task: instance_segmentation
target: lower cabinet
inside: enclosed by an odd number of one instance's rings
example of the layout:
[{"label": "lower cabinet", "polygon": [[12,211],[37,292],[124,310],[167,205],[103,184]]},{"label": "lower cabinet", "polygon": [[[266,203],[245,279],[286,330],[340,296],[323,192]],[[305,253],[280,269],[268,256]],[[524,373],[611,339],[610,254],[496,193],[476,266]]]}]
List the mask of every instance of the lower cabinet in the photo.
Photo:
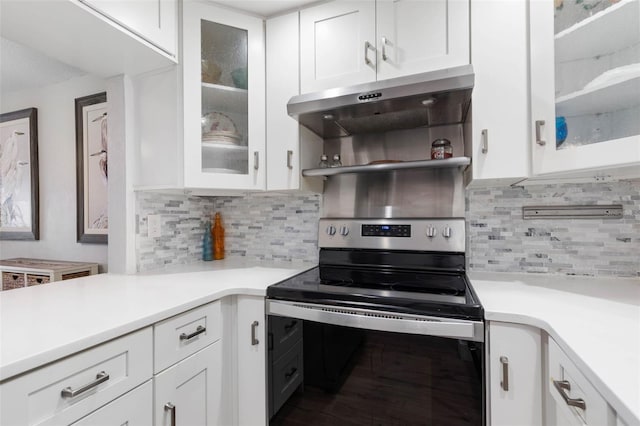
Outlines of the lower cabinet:
[{"label": "lower cabinet", "polygon": [[615,412],[606,401],[553,339],[548,338],[548,363],[546,399],[547,403],[547,425],[552,426],[594,425],[601,426],[615,426],[617,421]]},{"label": "lower cabinet", "polygon": [[143,425],[151,425],[153,422],[153,386],[151,381],[147,381],[142,385],[115,400],[73,424],[73,426]]},{"label": "lower cabinet", "polygon": [[222,406],[221,402],[222,384],[222,341],[218,341],[201,350],[155,376],[154,383],[155,387],[154,408],[155,424],[168,426],[183,425],[222,425],[231,424],[231,414],[229,406]]},{"label": "lower cabinet", "polygon": [[542,424],[542,390],[541,333],[539,329],[523,325],[491,321],[489,325],[489,341],[488,350],[489,374],[488,383],[489,389],[487,393],[490,407],[490,424],[494,426],[536,426]]}]

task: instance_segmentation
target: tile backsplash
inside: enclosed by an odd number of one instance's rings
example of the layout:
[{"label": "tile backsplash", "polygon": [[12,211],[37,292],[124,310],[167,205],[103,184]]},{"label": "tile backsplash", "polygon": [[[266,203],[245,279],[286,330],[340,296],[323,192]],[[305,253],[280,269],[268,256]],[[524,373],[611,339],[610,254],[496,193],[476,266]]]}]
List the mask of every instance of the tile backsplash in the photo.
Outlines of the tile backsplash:
[{"label": "tile backsplash", "polygon": [[[466,212],[469,261],[469,269],[473,271],[547,273],[594,276],[640,277],[640,180],[609,183],[545,185],[527,187],[476,189],[467,191]],[[539,205],[587,205],[591,204],[621,204],[623,208],[623,219],[553,219],[523,220],[521,207]]]},{"label": "tile backsplash", "polygon": [[[545,185],[527,187],[467,189],[466,203],[468,267],[472,271],[544,273],[579,275],[638,277],[640,271],[640,180],[609,183]],[[227,257],[242,256],[257,260],[317,262],[317,223],[321,213],[322,196],[301,194],[251,194],[241,197],[192,197],[181,195],[138,193],[136,201],[138,220],[136,240],[138,271],[145,271],[170,265],[196,262],[202,258],[201,242],[206,220],[217,211],[221,212],[226,233],[225,244]],[[580,204],[622,204],[624,211],[623,219],[584,219],[522,220],[522,207],[532,205],[575,205]],[[148,214],[160,214],[162,221],[162,237],[153,238],[148,237],[146,219]]]},{"label": "tile backsplash", "polygon": [[[196,197],[183,195],[147,193],[139,192],[136,198],[136,209],[138,220],[136,239],[137,271],[145,271],[178,264],[194,263],[202,258],[202,238],[207,221],[216,211],[221,213],[225,230],[225,257],[245,257],[257,260],[280,261],[284,262],[301,261],[317,262],[317,225],[320,212],[321,196],[293,194],[255,195],[250,194],[242,197]],[[162,235],[157,238],[150,238],[148,234],[147,217],[150,213],[161,215]]]}]

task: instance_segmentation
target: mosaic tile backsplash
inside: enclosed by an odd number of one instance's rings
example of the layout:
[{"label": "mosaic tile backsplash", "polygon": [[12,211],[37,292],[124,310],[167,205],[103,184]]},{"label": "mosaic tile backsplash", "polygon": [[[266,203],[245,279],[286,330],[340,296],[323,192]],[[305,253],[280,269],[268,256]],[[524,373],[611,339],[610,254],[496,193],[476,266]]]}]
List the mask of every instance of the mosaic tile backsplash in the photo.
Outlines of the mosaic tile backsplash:
[{"label": "mosaic tile backsplash", "polygon": [[[249,195],[242,197],[193,197],[171,194],[137,193],[136,206],[138,221],[136,240],[137,271],[146,271],[172,265],[198,262],[202,256],[201,243],[206,221],[216,212],[221,212],[225,229],[225,257],[243,256],[251,259],[283,262],[300,261],[318,262],[317,225],[320,213],[321,196],[280,194],[274,195]],[[149,238],[148,233],[147,218],[148,214],[160,214],[162,223],[162,236],[158,238]]]},{"label": "mosaic tile backsplash", "polygon": [[[549,185],[520,188],[502,188],[467,190],[467,229],[469,260],[469,269],[474,271],[548,273],[588,276],[640,277],[640,180],[610,183]],[[621,204],[623,208],[623,219],[552,219],[522,220],[522,207],[538,205],[585,205]]]},{"label": "mosaic tile backsplash", "polygon": [[[640,180],[612,183],[551,185],[522,188],[496,188],[467,190],[468,268],[473,271],[544,273],[596,276],[640,277]],[[138,270],[144,271],[176,264],[192,263],[201,260],[201,241],[206,219],[217,211],[221,212],[226,232],[226,257],[243,256],[258,260],[317,262],[317,222],[321,214],[322,197],[318,195],[283,194],[209,198],[147,193],[137,193],[138,228],[136,237]],[[530,205],[573,205],[578,204],[623,204],[624,219],[584,219],[522,220],[522,207]],[[147,214],[160,214],[162,219],[162,237],[148,238],[146,220]]]}]

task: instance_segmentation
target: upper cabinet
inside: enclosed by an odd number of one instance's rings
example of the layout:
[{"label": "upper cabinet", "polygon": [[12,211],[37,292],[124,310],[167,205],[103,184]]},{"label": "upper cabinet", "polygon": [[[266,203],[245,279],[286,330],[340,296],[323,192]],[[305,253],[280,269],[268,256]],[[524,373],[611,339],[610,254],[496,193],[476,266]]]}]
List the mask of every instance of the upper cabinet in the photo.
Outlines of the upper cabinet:
[{"label": "upper cabinet", "polygon": [[170,55],[177,56],[177,21],[178,17],[176,0],[161,0],[143,1],[137,0],[123,1],[101,0],[79,0],[91,8],[117,22],[132,32],[153,44]]},{"label": "upper cabinet", "polygon": [[469,63],[469,2],[462,0],[436,0],[420,1],[398,0],[383,0],[379,1],[335,1],[302,10],[300,14],[300,52],[301,92],[305,93],[457,66]]},{"label": "upper cabinet", "polygon": [[183,13],[183,34],[184,152],[185,162],[184,177],[186,186],[197,187],[240,189],[264,189],[265,177],[265,77],[264,68],[265,58],[263,20],[200,2],[185,2]]},{"label": "upper cabinet", "polygon": [[624,176],[640,176],[640,59],[640,0],[567,1],[530,1],[531,106],[532,170],[534,175],[541,175],[599,169],[605,169]]},{"label": "upper cabinet", "polygon": [[181,65],[145,75],[134,80],[136,122],[139,142],[134,184],[137,189],[187,189],[201,194],[223,193],[227,191],[264,190],[266,177],[265,166],[265,57],[263,20],[204,2],[183,2],[182,49]]},{"label": "upper cabinet", "polygon": [[135,75],[175,64],[177,60],[177,0],[157,0],[153,1],[137,0],[110,1],[88,0],[81,2],[77,0],[60,0],[56,1],[1,1],[0,6],[0,34],[4,37],[39,51],[62,62],[98,76],[106,78],[121,74]]},{"label": "upper cabinet", "polygon": [[471,119],[465,135],[465,153],[474,159],[467,171],[467,179],[472,180],[473,185],[490,184],[512,184],[530,176],[528,134],[529,112],[528,82],[527,25],[528,5],[523,1],[472,1],[471,6],[471,59],[475,76],[475,82],[472,94]]}]

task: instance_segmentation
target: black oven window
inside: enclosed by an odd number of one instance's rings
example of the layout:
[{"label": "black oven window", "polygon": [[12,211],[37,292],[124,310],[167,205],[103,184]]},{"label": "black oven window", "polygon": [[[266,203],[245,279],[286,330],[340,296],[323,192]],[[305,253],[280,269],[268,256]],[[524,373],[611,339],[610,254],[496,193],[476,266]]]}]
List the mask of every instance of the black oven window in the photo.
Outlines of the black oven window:
[{"label": "black oven window", "polygon": [[[296,387],[274,412],[269,425],[386,425],[483,426],[482,344],[428,336],[391,333],[349,328],[304,321],[302,337],[302,375],[297,378]],[[271,368],[270,375],[283,375],[285,384],[292,367],[286,367],[280,370]],[[279,392],[271,387],[270,392]]]}]

